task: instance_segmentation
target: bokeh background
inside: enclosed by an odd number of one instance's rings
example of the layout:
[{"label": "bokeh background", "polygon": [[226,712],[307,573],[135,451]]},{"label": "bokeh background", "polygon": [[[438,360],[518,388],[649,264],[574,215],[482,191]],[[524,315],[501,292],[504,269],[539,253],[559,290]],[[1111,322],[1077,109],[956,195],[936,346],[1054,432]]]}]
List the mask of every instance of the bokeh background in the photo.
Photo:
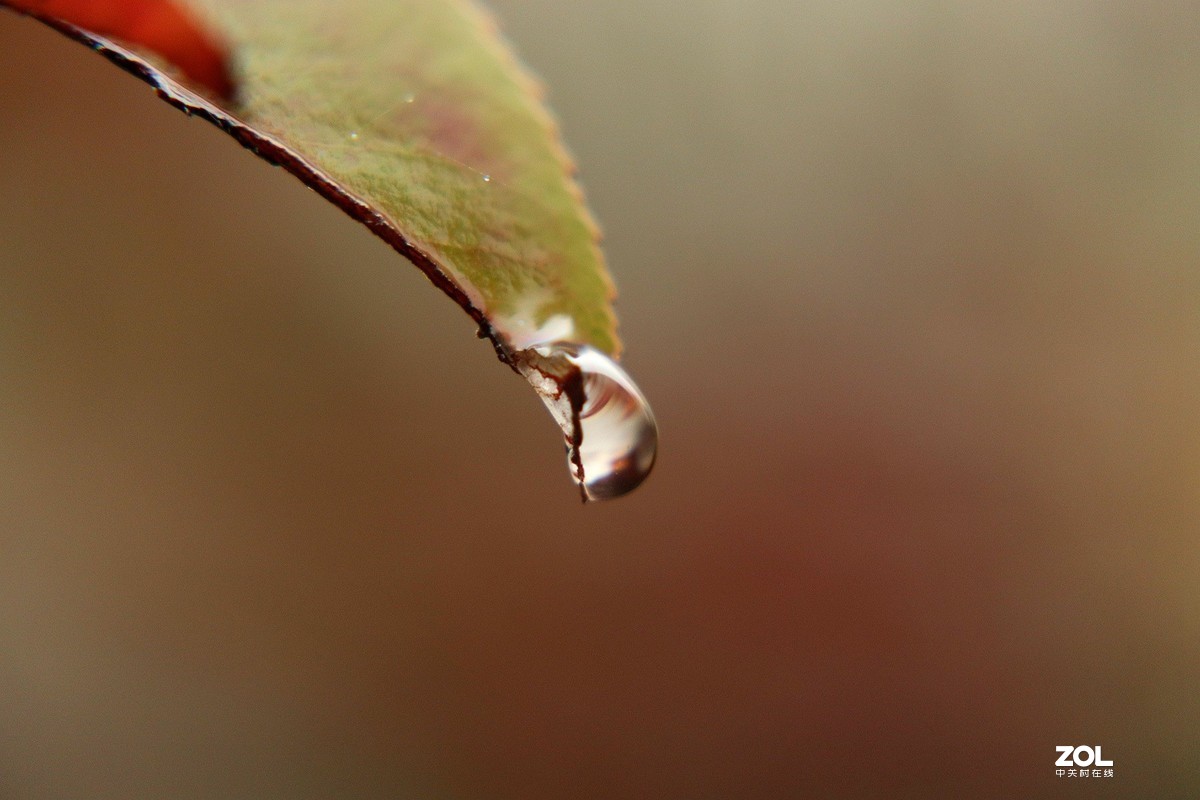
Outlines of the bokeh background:
[{"label": "bokeh background", "polygon": [[[641,491],[614,503],[582,508],[566,474],[559,433],[529,388],[476,339],[469,318],[391,250],[291,178],[157,100],[146,86],[34,22],[0,13],[0,796],[8,798],[919,798],[1196,797],[1200,787],[1200,5],[1180,2],[1032,3],[507,0],[493,4],[510,38],[546,83],[607,239],[630,369],[653,402],[663,431],[659,467]],[[1056,778],[1055,744],[1099,745],[1116,768],[1113,779]]]}]

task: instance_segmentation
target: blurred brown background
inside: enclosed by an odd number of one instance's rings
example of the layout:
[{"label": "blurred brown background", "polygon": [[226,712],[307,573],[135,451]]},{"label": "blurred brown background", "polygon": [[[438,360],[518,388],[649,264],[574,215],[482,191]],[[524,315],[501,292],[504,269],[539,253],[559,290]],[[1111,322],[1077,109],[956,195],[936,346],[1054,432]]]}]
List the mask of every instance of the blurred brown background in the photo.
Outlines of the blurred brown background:
[{"label": "blurred brown background", "polygon": [[[497,1],[509,37],[546,81],[607,238],[630,369],[653,402],[663,430],[658,472],[630,498],[582,508],[566,474],[560,435],[531,391],[476,338],[469,319],[386,246],[286,175],[155,99],[147,87],[36,23],[0,13],[0,797],[11,798],[825,798],[1193,797],[1200,793],[1200,551],[1200,7],[1193,3],[596,2]],[[1113,779],[1055,778],[1055,744],[1100,745],[1116,765]]]}]

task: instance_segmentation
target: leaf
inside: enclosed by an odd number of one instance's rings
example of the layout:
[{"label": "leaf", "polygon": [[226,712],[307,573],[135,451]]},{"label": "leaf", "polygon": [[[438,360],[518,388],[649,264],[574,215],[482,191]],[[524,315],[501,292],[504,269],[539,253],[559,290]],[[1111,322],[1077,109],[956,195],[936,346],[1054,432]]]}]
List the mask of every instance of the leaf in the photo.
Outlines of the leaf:
[{"label": "leaf", "polygon": [[[584,205],[553,121],[540,102],[538,87],[501,42],[490,19],[467,0],[362,0],[340,3],[316,0],[194,0],[181,4],[160,0],[0,0],[23,10],[101,52],[112,61],[155,86],[160,97],[188,113],[209,120],[263,158],[287,169],[404,254],[478,322],[481,335],[492,340],[499,357],[532,384],[564,432],[571,474],[584,501],[614,498],[635,489],[653,469],[657,450],[657,424],[643,394],[613,360],[619,349],[610,302],[614,292],[597,245],[598,231]],[[228,82],[226,50],[237,59],[236,90]]]},{"label": "leaf", "polygon": [[[405,255],[475,319],[504,361],[516,367],[520,350],[549,337],[588,344],[615,357],[619,348],[610,303],[614,292],[597,245],[598,231],[586,209],[553,120],[540,103],[540,89],[498,37],[491,19],[467,0],[362,0],[339,2],[312,0],[190,0],[186,2],[84,2],[80,0],[3,0],[93,47],[118,65],[154,85],[163,99],[188,113],[209,120],[262,157],[287,169]],[[148,15],[178,19],[171,35],[142,36]],[[234,56],[237,101],[222,80],[223,48]],[[95,8],[124,9],[114,17],[97,18]]]}]

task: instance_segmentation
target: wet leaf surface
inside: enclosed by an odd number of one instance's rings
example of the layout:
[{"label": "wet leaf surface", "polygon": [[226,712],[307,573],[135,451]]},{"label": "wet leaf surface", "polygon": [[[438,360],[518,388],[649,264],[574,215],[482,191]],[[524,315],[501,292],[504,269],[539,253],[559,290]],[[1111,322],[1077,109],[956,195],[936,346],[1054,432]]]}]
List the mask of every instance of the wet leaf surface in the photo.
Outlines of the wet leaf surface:
[{"label": "wet leaf surface", "polygon": [[[289,170],[404,254],[468,312],[511,364],[517,351],[544,338],[571,340],[615,356],[618,346],[610,303],[613,290],[597,246],[597,229],[584,206],[554,122],[540,103],[540,87],[519,65],[483,11],[460,0],[360,0],[356,2],[197,0],[181,4],[59,2],[5,3],[29,11],[151,83],[169,103],[218,125],[249,149]],[[196,25],[156,43],[139,31],[158,29],[145,21],[173,7]],[[201,78],[225,49],[232,54],[237,100],[224,100],[219,78]],[[98,21],[95,8],[118,7],[125,11]]]},{"label": "wet leaf surface", "polygon": [[[570,472],[585,500],[614,498],[637,488],[654,465],[658,431],[645,397],[613,360],[620,352],[610,302],[614,292],[597,245],[598,232],[573,178],[574,167],[558,139],[557,126],[540,102],[541,90],[501,40],[491,18],[468,0],[358,0],[352,3],[219,0],[104,2],[72,0],[0,0],[79,40],[152,85],[166,102],[217,125],[261,157],[288,170],[405,255],[474,318],[501,358],[530,381],[564,431]],[[544,371],[552,344],[557,367]]]}]

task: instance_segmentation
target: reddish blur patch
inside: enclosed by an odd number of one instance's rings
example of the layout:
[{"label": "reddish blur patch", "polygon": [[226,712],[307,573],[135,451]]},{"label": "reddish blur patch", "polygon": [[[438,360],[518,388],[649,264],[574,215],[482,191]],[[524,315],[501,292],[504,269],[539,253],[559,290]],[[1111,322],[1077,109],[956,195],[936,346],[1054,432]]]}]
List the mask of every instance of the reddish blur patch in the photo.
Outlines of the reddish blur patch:
[{"label": "reddish blur patch", "polygon": [[9,0],[8,4],[19,10],[41,17],[53,18],[98,35],[117,39],[135,46],[143,47],[167,59],[193,84],[225,100],[233,99],[235,88],[228,66],[228,49],[187,10],[167,0]]}]

